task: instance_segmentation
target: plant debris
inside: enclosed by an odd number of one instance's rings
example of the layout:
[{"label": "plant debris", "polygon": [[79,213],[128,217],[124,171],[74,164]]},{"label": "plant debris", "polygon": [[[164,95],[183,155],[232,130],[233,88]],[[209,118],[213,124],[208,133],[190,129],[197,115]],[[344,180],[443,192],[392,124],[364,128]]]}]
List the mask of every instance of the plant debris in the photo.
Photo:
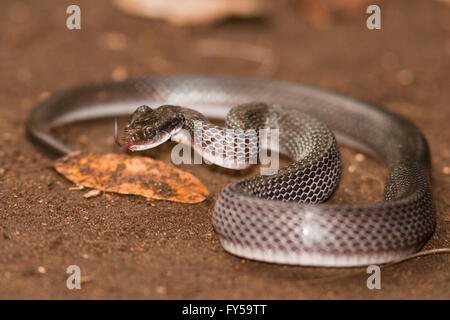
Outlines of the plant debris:
[{"label": "plant debris", "polygon": [[102,192],[100,190],[96,189],[93,189],[87,192],[82,196],[85,198],[91,198],[100,196]]},{"label": "plant debris", "polygon": [[208,25],[227,18],[233,16],[248,18],[264,16],[268,11],[268,1],[262,0],[217,0],[213,1],[209,0],[114,0],[115,5],[121,10],[129,14],[142,17],[149,18],[163,19],[174,25],[181,26]]},{"label": "plant debris", "polygon": [[125,154],[105,154],[101,155],[76,151],[64,157],[58,159],[55,163],[55,169],[69,180],[78,185],[96,189],[84,194],[86,198],[98,196],[103,191],[124,194],[140,195],[150,199],[155,199],[189,203],[197,203],[203,201],[210,194],[198,178],[169,164],[146,157],[132,156]]}]

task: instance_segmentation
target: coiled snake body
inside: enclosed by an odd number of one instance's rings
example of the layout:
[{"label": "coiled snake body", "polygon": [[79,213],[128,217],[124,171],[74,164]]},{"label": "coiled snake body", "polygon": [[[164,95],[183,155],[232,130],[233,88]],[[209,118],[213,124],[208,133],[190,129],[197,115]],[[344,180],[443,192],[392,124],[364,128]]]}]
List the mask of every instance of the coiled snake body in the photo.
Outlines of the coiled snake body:
[{"label": "coiled snake body", "polygon": [[[221,192],[215,206],[212,221],[225,250],[242,257],[269,262],[321,266],[353,266],[387,262],[403,257],[420,249],[433,232],[435,221],[428,180],[429,160],[428,146],[422,134],[413,124],[394,114],[377,107],[329,92],[292,83],[240,77],[196,76],[153,76],[119,82],[80,87],[56,94],[34,108],[27,123],[27,130],[30,135],[58,153],[65,154],[73,150],[50,133],[51,128],[79,120],[130,114],[140,105],[164,106],[154,110],[141,106],[130,119],[125,132],[126,147],[132,150],[139,150],[159,144],[170,138],[187,143],[180,131],[182,127],[194,134],[193,121],[201,120],[204,139],[201,145],[205,157],[220,165],[233,168],[233,163],[211,151],[220,147],[227,137],[224,129],[211,124],[206,117],[224,117],[228,111],[227,126],[238,129],[261,128],[275,128],[279,130],[279,151],[291,157],[295,162],[272,175],[258,176],[227,185]],[[320,203],[330,196],[339,179],[340,169],[340,157],[335,140],[335,135],[339,142],[383,159],[388,163],[389,169],[384,202],[355,204],[332,204]],[[237,134],[233,144],[245,159],[252,150],[251,138]],[[260,100],[265,103],[250,103],[230,110],[231,106],[247,103]],[[246,161],[240,169],[249,165]]]}]

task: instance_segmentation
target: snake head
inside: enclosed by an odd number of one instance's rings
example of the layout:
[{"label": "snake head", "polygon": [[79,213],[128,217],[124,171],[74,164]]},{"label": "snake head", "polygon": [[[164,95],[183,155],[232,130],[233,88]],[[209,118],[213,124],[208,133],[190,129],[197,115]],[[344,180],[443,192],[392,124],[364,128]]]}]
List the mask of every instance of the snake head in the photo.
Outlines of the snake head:
[{"label": "snake head", "polygon": [[172,136],[180,131],[185,122],[185,118],[182,114],[171,112],[171,109],[164,106],[154,110],[147,106],[144,105],[137,108],[130,117],[124,131],[124,144],[117,143],[123,148],[133,151],[140,151],[153,148],[169,140]]}]

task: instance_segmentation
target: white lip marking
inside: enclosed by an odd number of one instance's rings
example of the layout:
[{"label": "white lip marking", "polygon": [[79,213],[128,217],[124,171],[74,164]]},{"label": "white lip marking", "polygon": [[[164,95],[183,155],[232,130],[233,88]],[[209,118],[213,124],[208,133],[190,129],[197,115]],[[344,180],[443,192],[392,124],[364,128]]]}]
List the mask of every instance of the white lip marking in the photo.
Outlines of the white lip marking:
[{"label": "white lip marking", "polygon": [[162,136],[162,139],[159,139],[157,142],[145,144],[137,144],[129,146],[128,149],[129,150],[134,152],[135,151],[142,151],[154,148],[167,141],[171,138],[171,136],[168,132],[164,131],[158,136]]}]

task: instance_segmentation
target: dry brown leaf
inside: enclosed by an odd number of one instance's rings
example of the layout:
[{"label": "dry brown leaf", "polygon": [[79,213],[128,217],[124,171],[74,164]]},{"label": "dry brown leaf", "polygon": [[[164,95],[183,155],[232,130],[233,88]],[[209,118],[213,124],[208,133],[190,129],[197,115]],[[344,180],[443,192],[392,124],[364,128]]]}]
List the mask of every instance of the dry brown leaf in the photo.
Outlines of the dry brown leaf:
[{"label": "dry brown leaf", "polygon": [[114,4],[121,10],[132,15],[148,18],[156,18],[163,19],[174,25],[181,26],[207,25],[224,19],[231,16],[248,17],[260,17],[268,14],[270,1],[262,0],[166,0],[114,0]]},{"label": "dry brown leaf", "polygon": [[196,177],[169,164],[146,157],[132,156],[125,154],[107,154],[99,155],[91,153],[74,152],[57,160],[54,168],[61,174],[74,183],[87,187],[94,188],[98,190],[123,194],[130,194],[141,195],[147,198],[173,201],[187,203],[197,203],[203,201],[209,193],[205,186]]}]

